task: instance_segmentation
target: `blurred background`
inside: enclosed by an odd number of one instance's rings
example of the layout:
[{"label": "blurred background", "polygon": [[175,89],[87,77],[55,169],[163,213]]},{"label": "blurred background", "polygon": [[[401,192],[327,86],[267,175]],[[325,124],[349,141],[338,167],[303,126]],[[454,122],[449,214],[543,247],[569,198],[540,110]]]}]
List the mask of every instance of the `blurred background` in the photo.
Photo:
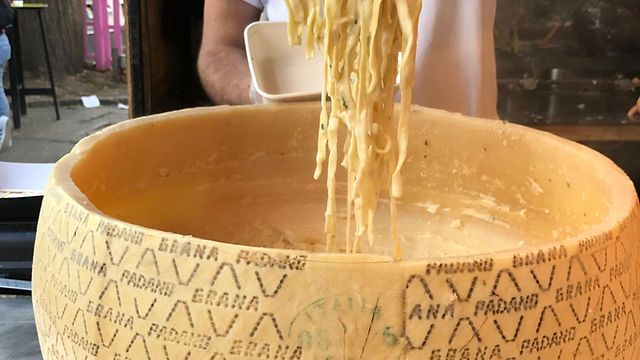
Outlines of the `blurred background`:
[{"label": "blurred background", "polygon": [[[20,125],[13,129],[13,147],[0,149],[0,162],[53,163],[69,151],[82,138],[111,125],[130,118],[188,107],[212,105],[201,88],[196,69],[196,63],[201,37],[204,0],[27,0],[24,4],[37,5],[39,9],[23,9],[18,12],[19,48],[12,38],[13,62],[20,60],[20,70],[11,83],[5,75],[5,85],[13,108],[19,107]],[[497,0],[495,36],[499,96],[498,111],[502,119],[544,130],[578,141],[603,153],[623,168],[640,188],[640,118],[627,118],[627,112],[640,96],[640,0]],[[18,198],[0,197],[0,312],[0,349],[0,358],[41,359],[31,309],[31,300],[28,295],[33,244],[42,194],[31,194]],[[12,94],[11,89],[45,88],[30,95]],[[92,103],[86,103],[82,97],[92,97]],[[19,76],[23,82],[12,88]],[[43,34],[49,51],[44,51]],[[58,98],[52,96],[51,88],[55,89]]]}]

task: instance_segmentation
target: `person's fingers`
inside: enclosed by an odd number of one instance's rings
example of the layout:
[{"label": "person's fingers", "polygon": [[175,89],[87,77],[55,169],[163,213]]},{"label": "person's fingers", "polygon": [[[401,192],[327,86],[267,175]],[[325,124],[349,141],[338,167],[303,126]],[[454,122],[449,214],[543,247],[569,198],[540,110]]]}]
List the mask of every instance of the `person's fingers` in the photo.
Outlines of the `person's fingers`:
[{"label": "person's fingers", "polygon": [[637,104],[631,108],[628,113],[628,117],[634,117],[640,110],[640,105]]}]

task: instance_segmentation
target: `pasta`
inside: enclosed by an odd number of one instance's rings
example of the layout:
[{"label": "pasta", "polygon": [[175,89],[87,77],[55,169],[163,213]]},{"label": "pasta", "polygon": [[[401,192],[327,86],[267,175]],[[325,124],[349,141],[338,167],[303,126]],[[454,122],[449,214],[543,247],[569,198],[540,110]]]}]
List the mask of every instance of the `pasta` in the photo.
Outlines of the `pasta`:
[{"label": "pasta", "polygon": [[[401,257],[401,252],[396,223],[396,204],[403,191],[401,169],[407,156],[408,124],[411,107],[411,90],[413,85],[418,16],[421,8],[421,0],[286,0],[288,11],[288,33],[290,45],[301,45],[304,39],[306,57],[313,57],[316,46],[321,47],[324,57],[324,80],[318,135],[318,146],[314,178],[319,178],[327,161],[327,205],[325,215],[326,251],[336,251],[336,172],[338,164],[338,142],[340,131],[345,129],[344,156],[341,165],[347,169],[347,224],[345,240],[347,252],[358,252],[362,239],[366,236],[370,244],[374,243],[373,220],[381,189],[389,192],[391,224],[390,231],[396,257]],[[395,79],[400,71],[400,116],[394,117]],[[306,28],[307,36],[302,37]]]}]

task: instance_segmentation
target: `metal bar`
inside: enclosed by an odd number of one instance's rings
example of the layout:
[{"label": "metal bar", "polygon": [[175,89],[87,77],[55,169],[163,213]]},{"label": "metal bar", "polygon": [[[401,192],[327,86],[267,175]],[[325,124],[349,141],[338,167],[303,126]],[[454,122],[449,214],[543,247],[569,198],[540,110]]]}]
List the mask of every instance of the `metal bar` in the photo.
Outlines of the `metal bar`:
[{"label": "metal bar", "polygon": [[114,47],[112,50],[112,64],[111,69],[112,67],[111,73],[112,71],[112,77],[114,81],[118,81],[119,80],[120,72],[119,58],[120,58],[118,51],[118,49]]},{"label": "metal bar", "polygon": [[5,262],[0,262],[0,270],[4,271],[9,270],[23,270],[32,269],[33,265],[34,264],[30,261],[3,261]]},{"label": "metal bar", "polygon": [[122,33],[122,27],[120,22],[121,16],[120,4],[120,0],[112,0],[113,12],[113,38],[114,46],[118,51],[118,58],[122,53],[123,48]]},{"label": "metal bar", "polygon": [[16,10],[14,20],[14,26],[13,26],[15,33],[15,48],[12,49],[12,57],[15,57],[17,65],[18,89],[20,89],[19,93],[19,97],[20,111],[21,115],[26,115],[27,111],[26,98],[24,94],[20,91],[25,87],[24,75],[24,71],[22,58],[21,41],[19,25],[19,12]]},{"label": "metal bar", "polygon": [[[20,98],[20,94],[19,83],[17,74],[18,74],[17,58],[14,54],[9,61],[9,67],[10,87],[9,91],[11,98],[11,106],[13,114],[14,128],[19,130],[21,127],[21,123]],[[16,29],[16,24],[14,21],[14,26],[7,31],[12,47],[16,50],[16,45],[17,41],[15,29]]]},{"label": "metal bar", "polygon": [[144,75],[143,77],[144,67],[142,37],[141,0],[130,0],[126,2],[128,38],[127,47],[127,63],[128,65],[127,72],[129,91],[129,113],[130,117],[138,117],[145,114],[145,98]]},{"label": "metal bar", "polygon": [[22,89],[21,94],[22,92],[25,96],[38,95],[46,95],[53,96],[53,89],[49,88],[31,88],[27,89]]},{"label": "metal bar", "polygon": [[51,94],[53,98],[56,116],[57,121],[61,119],[60,115],[55,87],[54,79],[51,65],[46,36],[44,25],[42,18],[42,12],[38,10],[38,16],[41,33],[45,55],[46,62],[48,74],[51,90]]},{"label": "metal bar", "polygon": [[32,287],[31,285],[31,281],[19,280],[8,279],[4,279],[0,278],[0,288],[9,289],[22,290],[27,291],[31,291]]},{"label": "metal bar", "polygon": [[83,0],[83,34],[84,60],[88,63],[92,61],[92,55],[89,49],[89,42],[88,29],[89,21],[87,13],[87,0]]}]

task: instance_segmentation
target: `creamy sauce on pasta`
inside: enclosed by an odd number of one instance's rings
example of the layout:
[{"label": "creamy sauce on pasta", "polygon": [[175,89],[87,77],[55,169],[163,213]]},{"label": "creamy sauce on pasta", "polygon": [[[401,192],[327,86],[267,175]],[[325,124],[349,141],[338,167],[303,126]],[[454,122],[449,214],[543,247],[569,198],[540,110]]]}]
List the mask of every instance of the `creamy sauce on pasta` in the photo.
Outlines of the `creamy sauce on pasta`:
[{"label": "creamy sauce on pasta", "polygon": [[[370,247],[374,244],[374,216],[381,190],[389,193],[390,230],[396,258],[402,256],[397,226],[397,200],[403,194],[401,170],[407,155],[408,123],[411,108],[418,18],[422,0],[285,0],[289,11],[288,35],[291,44],[304,44],[307,57],[313,57],[316,44],[321,48],[324,58],[324,83],[321,103],[322,109],[319,123],[315,178],[320,178],[326,161],[328,195],[325,216],[326,251],[338,251],[336,240],[336,174],[338,165],[339,139],[341,132],[345,133],[342,166],[347,169],[346,230],[344,251],[349,252],[360,252],[362,239],[366,237]],[[399,118],[394,117],[395,84],[399,71],[401,96]],[[398,55],[401,51],[402,56],[399,64]],[[306,28],[307,37],[302,37]]]}]

